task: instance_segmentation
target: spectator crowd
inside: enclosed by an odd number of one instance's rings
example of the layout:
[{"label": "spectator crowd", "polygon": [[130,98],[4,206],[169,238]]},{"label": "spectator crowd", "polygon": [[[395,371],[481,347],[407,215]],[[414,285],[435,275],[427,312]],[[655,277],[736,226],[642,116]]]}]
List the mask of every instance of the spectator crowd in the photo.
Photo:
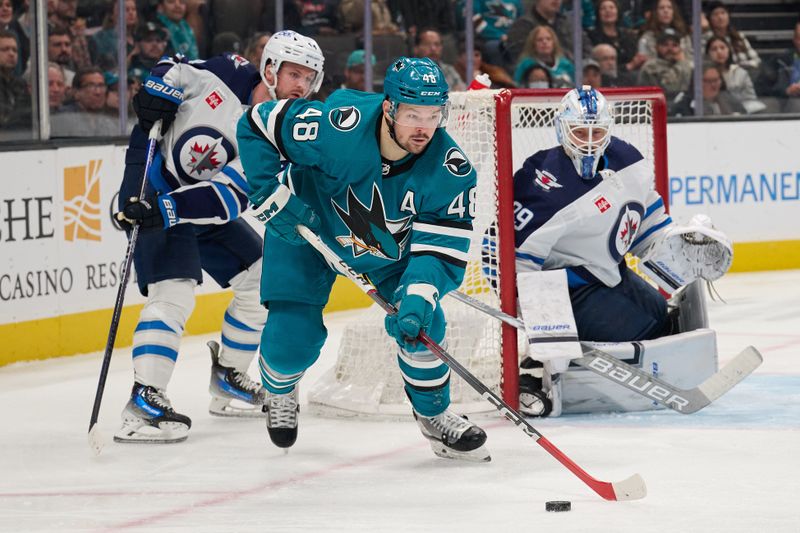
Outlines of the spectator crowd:
[{"label": "spectator crowd", "polygon": [[[119,107],[127,107],[151,68],[164,55],[180,53],[190,60],[207,58],[223,52],[237,53],[256,64],[275,26],[275,0],[124,0],[125,36],[119,36],[119,0],[47,0],[47,51],[48,94],[52,137],[119,135]],[[528,88],[573,87],[576,82],[573,22],[568,10],[573,3],[562,0],[474,0],[472,20],[465,21],[465,0],[375,0],[371,1],[373,54],[369,59],[379,81],[389,60],[400,54],[431,58],[440,65],[452,90],[464,90],[471,80],[466,79],[467,59],[471,53],[474,74],[487,73],[494,88]],[[691,2],[684,0],[582,0],[582,80],[598,87],[657,85],[664,90],[671,115],[690,116],[700,108],[693,100],[693,51],[690,17]],[[745,34],[731,24],[731,6],[717,0],[704,2],[701,29],[703,108],[704,115],[800,112],[800,20],[794,24],[792,47],[763,61]],[[363,88],[366,57],[363,51],[364,0],[285,0],[283,26],[317,39],[326,55],[325,81],[320,99],[339,87]],[[9,133],[32,131],[31,41],[34,23],[29,0],[0,0],[0,139],[15,138]],[[126,101],[120,102],[119,65],[123,61],[127,68]],[[472,23],[476,37],[473,51],[464,48],[464,26]],[[119,57],[120,39],[125,40],[125,57]]]}]

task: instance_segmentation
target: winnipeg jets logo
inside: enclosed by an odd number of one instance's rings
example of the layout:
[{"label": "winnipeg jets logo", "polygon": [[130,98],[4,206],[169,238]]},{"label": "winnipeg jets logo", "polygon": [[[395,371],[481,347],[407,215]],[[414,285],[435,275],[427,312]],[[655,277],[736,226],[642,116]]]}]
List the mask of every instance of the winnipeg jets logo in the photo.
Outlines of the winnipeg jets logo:
[{"label": "winnipeg jets logo", "polygon": [[471,164],[459,149],[453,147],[447,151],[443,165],[450,173],[458,177],[463,177],[468,175],[472,169]]},{"label": "winnipeg jets logo", "polygon": [[549,192],[552,189],[558,189],[563,187],[551,173],[545,170],[543,171],[536,169],[535,172],[536,176],[533,182],[542,189]]},{"label": "winnipeg jets logo", "polygon": [[171,150],[171,154],[177,176],[182,184],[190,184],[210,179],[236,157],[236,151],[231,141],[227,139],[223,133],[209,126],[197,126],[186,131],[176,140]]},{"label": "winnipeg jets logo", "polygon": [[333,127],[338,130],[344,132],[352,130],[359,124],[361,116],[359,110],[353,106],[347,106],[331,110],[329,114],[329,120]]},{"label": "winnipeg jets logo", "polygon": [[217,139],[212,146],[208,144],[202,146],[195,142],[193,146],[189,148],[190,158],[188,165],[191,171],[199,175],[203,172],[216,170],[220,166],[220,161],[215,158],[217,154],[217,147],[221,139]]},{"label": "winnipeg jets logo", "polygon": [[399,260],[410,236],[411,216],[396,220],[387,220],[381,195],[377,184],[373,184],[372,196],[369,208],[361,203],[351,188],[348,186],[347,199],[347,210],[343,209],[333,199],[331,202],[337,214],[350,231],[349,235],[336,236],[337,241],[344,247],[350,246],[354,257],[358,257],[365,253],[369,253],[377,257],[392,260]]},{"label": "winnipeg jets logo", "polygon": [[634,241],[639,231],[644,212],[644,208],[641,204],[634,202],[630,202],[621,208],[618,218],[609,235],[609,250],[613,258],[618,261],[627,253]]}]

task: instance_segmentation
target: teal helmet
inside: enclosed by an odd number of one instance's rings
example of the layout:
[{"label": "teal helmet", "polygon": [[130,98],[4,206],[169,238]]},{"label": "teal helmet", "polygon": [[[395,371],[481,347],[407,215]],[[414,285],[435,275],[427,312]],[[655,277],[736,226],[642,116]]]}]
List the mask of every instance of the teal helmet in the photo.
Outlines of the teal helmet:
[{"label": "teal helmet", "polygon": [[388,67],[384,82],[384,93],[390,101],[396,104],[400,103],[413,105],[430,106],[443,106],[447,104],[449,87],[439,66],[429,58],[417,58],[399,57]]}]

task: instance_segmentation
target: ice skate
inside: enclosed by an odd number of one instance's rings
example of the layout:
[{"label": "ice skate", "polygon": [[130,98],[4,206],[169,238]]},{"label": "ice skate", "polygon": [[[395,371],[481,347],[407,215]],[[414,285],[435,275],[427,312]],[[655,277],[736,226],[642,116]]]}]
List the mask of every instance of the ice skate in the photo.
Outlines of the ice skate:
[{"label": "ice skate", "polygon": [[267,428],[271,441],[277,446],[283,448],[290,448],[295,442],[297,437],[298,427],[299,401],[298,403],[298,389],[296,385],[292,392],[285,394],[275,394],[267,392],[267,397],[264,405],[263,410],[267,418]]},{"label": "ice skate", "polygon": [[131,397],[122,413],[123,425],[114,436],[114,441],[124,443],[174,443],[186,440],[192,423],[188,416],[175,412],[163,390],[136,382],[133,387]]},{"label": "ice skate", "polygon": [[247,372],[240,372],[233,368],[221,366],[219,362],[220,345],[215,341],[210,341],[206,344],[210,349],[212,364],[209,391],[212,397],[209,407],[210,414],[225,417],[258,417],[263,416],[262,409],[266,396],[266,391],[261,385],[251,379]]},{"label": "ice skate", "polygon": [[430,442],[433,451],[438,457],[480,462],[487,462],[491,460],[490,454],[484,445],[487,437],[484,431],[465,417],[456,415],[448,410],[434,417],[425,417],[413,410],[413,415],[423,434]]}]

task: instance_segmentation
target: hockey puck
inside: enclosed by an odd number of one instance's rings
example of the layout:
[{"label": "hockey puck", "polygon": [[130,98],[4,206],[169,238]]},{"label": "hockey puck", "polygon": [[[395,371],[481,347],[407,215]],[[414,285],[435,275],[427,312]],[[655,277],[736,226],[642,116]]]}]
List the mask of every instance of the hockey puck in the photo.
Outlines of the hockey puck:
[{"label": "hockey puck", "polygon": [[547,512],[563,512],[571,510],[571,501],[547,501],[545,507]]}]

